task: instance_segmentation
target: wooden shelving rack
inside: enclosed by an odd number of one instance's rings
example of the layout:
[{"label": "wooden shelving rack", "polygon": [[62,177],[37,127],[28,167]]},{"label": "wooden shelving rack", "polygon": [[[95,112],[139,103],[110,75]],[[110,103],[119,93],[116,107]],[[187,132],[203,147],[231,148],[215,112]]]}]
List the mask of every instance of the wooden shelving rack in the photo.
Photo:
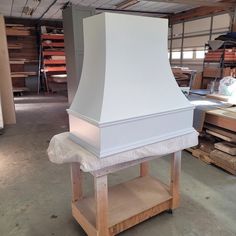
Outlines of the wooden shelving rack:
[{"label": "wooden shelving rack", "polygon": [[203,81],[202,88],[206,88],[209,81],[213,81],[217,82],[222,78],[226,76],[235,75],[236,75],[236,43],[234,42],[224,42],[222,48],[213,51],[207,43],[205,46],[205,51],[206,51],[204,60],[203,65],[203,76],[202,74]]},{"label": "wooden shelving rack", "polygon": [[[34,28],[18,24],[6,24],[6,30],[8,46],[10,63],[12,82],[13,88],[13,92],[22,93],[29,90],[26,84],[26,79],[33,76],[37,76],[36,68],[32,69],[32,65],[37,64],[37,52],[36,37],[35,33]],[[30,65],[31,69],[26,69]]]},{"label": "wooden shelving rack", "polygon": [[[43,83],[44,90],[47,92],[52,92],[60,90],[66,90],[66,85],[67,81],[66,74],[66,65],[64,47],[64,34],[60,33],[42,33],[40,39],[41,43],[40,48],[40,58],[39,73],[41,76]],[[40,83],[38,86],[38,93],[40,89]]]}]

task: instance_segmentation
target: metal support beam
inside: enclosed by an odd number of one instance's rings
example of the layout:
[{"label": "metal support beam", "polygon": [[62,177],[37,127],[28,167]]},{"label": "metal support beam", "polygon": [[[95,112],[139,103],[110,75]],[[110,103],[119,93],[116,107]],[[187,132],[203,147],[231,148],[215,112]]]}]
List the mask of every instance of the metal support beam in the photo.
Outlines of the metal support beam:
[{"label": "metal support beam", "polygon": [[207,0],[188,0],[145,0],[145,1],[165,3],[183,4],[189,5],[194,7],[195,6],[202,6],[215,7],[219,7],[224,8],[231,7],[235,5],[235,2],[233,1],[223,1],[215,2]]}]

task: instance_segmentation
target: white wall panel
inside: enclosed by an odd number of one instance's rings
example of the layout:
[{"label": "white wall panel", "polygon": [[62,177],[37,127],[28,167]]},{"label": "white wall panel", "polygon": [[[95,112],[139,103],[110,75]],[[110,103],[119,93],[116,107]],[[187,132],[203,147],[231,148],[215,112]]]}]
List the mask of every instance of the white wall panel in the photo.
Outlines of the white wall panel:
[{"label": "white wall panel", "polygon": [[213,27],[214,31],[216,29],[224,28],[225,29],[229,29],[230,25],[230,15],[228,14],[221,14],[223,15],[218,15],[213,17]]},{"label": "white wall panel", "polygon": [[206,30],[210,30],[210,24],[211,20],[210,17],[205,18],[192,21],[189,21],[185,23],[185,34],[201,32]]},{"label": "white wall panel", "polygon": [[205,45],[205,43],[207,43],[209,39],[209,36],[200,36],[198,37],[185,38],[184,41],[184,45],[183,43],[184,48],[191,48],[200,47]]},{"label": "white wall panel", "polygon": [[181,47],[182,40],[180,39],[173,39],[172,42],[172,49],[180,49]]},{"label": "white wall panel", "polygon": [[184,24],[181,23],[173,25],[173,37],[178,37],[182,35],[183,29],[183,25]]}]

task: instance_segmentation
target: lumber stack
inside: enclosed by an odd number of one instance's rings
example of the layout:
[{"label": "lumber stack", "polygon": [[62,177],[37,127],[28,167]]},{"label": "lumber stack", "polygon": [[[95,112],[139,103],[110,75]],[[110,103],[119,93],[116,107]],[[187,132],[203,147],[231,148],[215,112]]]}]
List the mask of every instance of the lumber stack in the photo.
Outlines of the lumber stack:
[{"label": "lumber stack", "polygon": [[14,25],[8,24],[6,28],[6,35],[9,36],[30,36],[31,34],[30,29],[32,28],[28,27],[24,27],[23,25]]},{"label": "lumber stack", "polygon": [[210,153],[210,158],[214,164],[231,173],[235,175],[236,175],[236,156],[234,156],[219,150],[215,150]]},{"label": "lumber stack", "polygon": [[210,51],[205,54],[205,61],[212,62],[218,62],[222,59],[227,62],[236,62],[236,48],[231,48],[233,49],[225,49],[225,53],[223,49],[219,49],[214,51]]},{"label": "lumber stack", "polygon": [[236,132],[236,107],[231,107],[233,108],[224,108],[212,110],[206,112],[205,121],[206,123],[218,126],[218,127],[229,130],[230,131]]},{"label": "lumber stack", "polygon": [[234,156],[236,156],[236,143],[230,143],[225,141],[223,142],[215,143],[215,148],[228,154]]},{"label": "lumber stack", "polygon": [[199,140],[199,144],[196,148],[188,149],[192,154],[193,156],[204,162],[208,164],[213,164],[229,172],[234,175],[236,175],[236,107],[227,108],[219,109],[207,112],[212,115],[210,117],[206,117],[203,131],[200,136]]},{"label": "lumber stack", "polygon": [[[25,79],[26,78],[36,75],[37,69],[37,65],[36,63],[38,60],[37,43],[35,29],[31,27],[25,27],[24,25],[16,24],[6,24],[6,30],[9,54],[11,71],[12,82],[14,90],[18,90],[27,91]],[[28,70],[26,64],[32,64],[31,67],[33,71]]]},{"label": "lumber stack", "polygon": [[37,42],[36,38],[35,29],[32,27],[26,27],[22,25],[13,24],[7,24],[6,27],[8,46],[10,59],[23,59],[21,58],[28,60],[37,60],[38,57],[37,52],[37,46],[36,42]]},{"label": "lumber stack", "polygon": [[44,72],[43,74],[45,78],[45,86],[47,91],[55,92],[59,91],[63,91],[67,89],[66,82],[67,84],[66,69],[66,61],[64,49],[64,35],[62,32],[58,33],[51,32],[51,30],[56,30],[54,29],[49,29],[48,27],[44,26],[45,33],[41,34],[41,45],[43,50],[41,55],[42,61],[42,66],[41,71]]},{"label": "lumber stack", "polygon": [[[221,168],[234,175],[236,175],[236,157],[235,153],[236,147],[236,143],[231,143],[223,141],[219,142],[218,138],[214,141],[217,143],[211,143],[209,147],[207,144],[207,151],[206,148],[206,143],[200,139],[200,142],[198,146],[193,148],[187,149],[187,151],[191,152],[192,156],[202,161],[207,164],[212,164]],[[228,153],[230,152],[231,154]]]},{"label": "lumber stack", "polygon": [[214,51],[210,51],[205,54],[205,61],[213,62],[217,62],[221,60],[223,55],[223,51],[221,50],[218,50]]}]

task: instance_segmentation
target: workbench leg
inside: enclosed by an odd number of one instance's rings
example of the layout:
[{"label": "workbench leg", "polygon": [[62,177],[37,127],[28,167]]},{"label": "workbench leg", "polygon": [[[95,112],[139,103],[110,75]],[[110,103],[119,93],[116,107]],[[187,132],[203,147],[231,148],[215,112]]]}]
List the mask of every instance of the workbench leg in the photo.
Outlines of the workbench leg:
[{"label": "workbench leg", "polygon": [[181,151],[177,151],[179,152],[175,152],[172,158],[171,167],[171,179],[170,188],[170,192],[173,198],[172,201],[172,205],[171,209],[174,209],[178,207],[180,202],[180,182],[179,184],[180,179],[181,163]]},{"label": "workbench leg", "polygon": [[148,162],[144,162],[140,164],[140,177],[143,177],[148,175],[149,173],[149,167]]},{"label": "workbench leg", "polygon": [[108,223],[108,192],[107,175],[103,175],[105,176],[94,177],[95,191],[96,212],[96,222],[97,236],[109,236]]},{"label": "workbench leg", "polygon": [[71,166],[71,174],[72,192],[72,202],[73,202],[77,201],[83,197],[82,183],[83,183],[82,177],[82,173],[80,169],[80,164],[78,163],[72,163]]}]

